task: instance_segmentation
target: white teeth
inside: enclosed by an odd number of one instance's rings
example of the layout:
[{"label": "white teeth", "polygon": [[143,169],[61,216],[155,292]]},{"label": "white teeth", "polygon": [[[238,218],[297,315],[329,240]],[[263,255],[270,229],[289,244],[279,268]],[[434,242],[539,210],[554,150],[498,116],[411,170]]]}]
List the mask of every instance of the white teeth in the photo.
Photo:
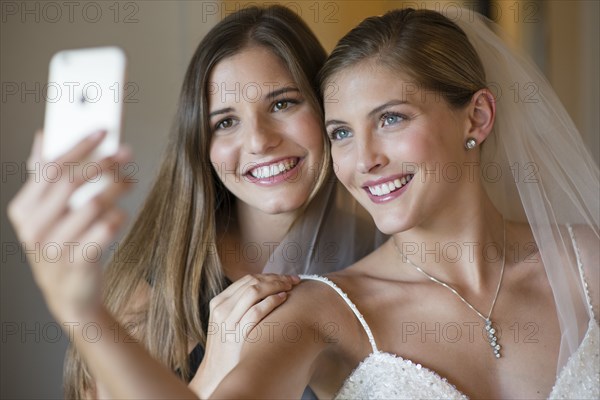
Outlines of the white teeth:
[{"label": "white teeth", "polygon": [[270,178],[270,177],[278,175],[291,169],[296,165],[296,160],[286,160],[281,162],[272,164],[268,166],[264,166],[253,169],[249,171],[250,175],[258,179]]},{"label": "white teeth", "polygon": [[368,189],[371,194],[377,196],[381,196],[386,195],[400,188],[406,184],[412,179],[413,175],[408,175],[400,179],[397,179],[374,186],[369,186]]}]

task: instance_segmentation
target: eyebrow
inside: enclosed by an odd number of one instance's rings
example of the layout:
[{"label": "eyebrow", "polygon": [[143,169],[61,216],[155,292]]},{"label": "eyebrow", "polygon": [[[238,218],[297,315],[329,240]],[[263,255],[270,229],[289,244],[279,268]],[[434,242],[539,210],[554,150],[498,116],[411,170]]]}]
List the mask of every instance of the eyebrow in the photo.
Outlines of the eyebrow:
[{"label": "eyebrow", "polygon": [[299,89],[295,87],[291,86],[287,86],[273,91],[268,94],[268,98],[271,99],[275,98],[287,92],[293,92],[300,93]]},{"label": "eyebrow", "polygon": [[[392,100],[390,101],[377,107],[370,111],[367,115],[369,118],[379,113],[385,109],[391,106],[399,105],[408,103],[408,101],[402,100]],[[328,120],[325,124],[326,128],[331,125],[338,125],[347,124],[347,122],[339,120]]]},{"label": "eyebrow", "polygon": [[[271,100],[287,92],[293,92],[300,93],[298,88],[291,86],[287,86],[289,87],[285,87],[272,91],[266,96]],[[209,118],[215,117],[214,116],[228,113],[234,111],[234,108],[230,107],[220,109],[210,112]]]},{"label": "eyebrow", "polygon": [[214,111],[209,114],[210,119],[211,118],[217,115],[224,114],[234,111],[234,109],[230,107],[226,108],[220,109]]},{"label": "eyebrow", "polygon": [[377,107],[368,113],[368,117],[372,117],[374,115],[379,113],[385,109],[391,106],[399,105],[403,104],[407,104],[408,102],[404,100],[392,100],[382,105]]}]

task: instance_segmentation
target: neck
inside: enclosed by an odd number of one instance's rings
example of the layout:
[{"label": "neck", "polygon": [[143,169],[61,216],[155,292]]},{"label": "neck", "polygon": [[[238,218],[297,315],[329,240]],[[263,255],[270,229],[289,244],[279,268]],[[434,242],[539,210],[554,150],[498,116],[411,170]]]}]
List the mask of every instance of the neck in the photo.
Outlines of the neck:
[{"label": "neck", "polygon": [[[503,254],[505,245],[503,217],[495,208],[486,193],[480,185],[475,185],[476,195],[473,191],[463,196],[456,196],[456,200],[418,225],[406,231],[394,235],[394,239],[400,249],[408,259],[435,277],[459,289],[487,293],[496,287],[504,259]],[[408,268],[417,274],[412,274],[417,280],[423,277],[408,264],[402,266]]]},{"label": "neck", "polygon": [[226,276],[234,281],[248,274],[256,274],[261,273],[274,250],[285,237],[298,215],[298,211],[288,213],[268,214],[249,206],[238,200],[234,206],[234,212],[223,235],[223,239],[219,245],[221,260]]},{"label": "neck", "polygon": [[240,243],[254,243],[258,242],[264,244],[271,242],[281,242],[291,227],[300,212],[297,210],[293,212],[274,214],[268,214],[247,205],[241,202],[237,202],[236,206]]}]

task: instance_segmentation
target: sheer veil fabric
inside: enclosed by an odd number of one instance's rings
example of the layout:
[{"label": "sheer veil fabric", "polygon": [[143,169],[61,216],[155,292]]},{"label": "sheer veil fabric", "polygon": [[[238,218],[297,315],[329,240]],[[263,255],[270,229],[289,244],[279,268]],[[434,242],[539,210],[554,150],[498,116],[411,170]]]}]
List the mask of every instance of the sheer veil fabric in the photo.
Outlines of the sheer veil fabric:
[{"label": "sheer veil fabric", "polygon": [[481,162],[484,184],[496,206],[506,219],[529,222],[555,299],[561,331],[561,340],[557,374],[577,349],[586,333],[593,314],[587,305],[586,288],[580,277],[579,268],[567,225],[572,224],[579,249],[591,249],[595,253],[584,269],[587,281],[597,285],[600,278],[598,262],[600,198],[599,169],[584,144],[579,132],[545,77],[528,57],[508,47],[502,39],[504,35],[496,24],[471,10],[462,9],[446,15],[463,29],[482,60],[489,87],[496,97],[497,111],[494,133],[483,143]]},{"label": "sheer veil fabric", "polygon": [[332,174],[325,183],[323,187],[308,206],[302,219],[297,221],[281,243],[273,244],[275,248],[263,271],[267,273],[322,275],[345,268],[367,255],[384,242],[387,237],[378,231],[371,217],[358,203]]}]

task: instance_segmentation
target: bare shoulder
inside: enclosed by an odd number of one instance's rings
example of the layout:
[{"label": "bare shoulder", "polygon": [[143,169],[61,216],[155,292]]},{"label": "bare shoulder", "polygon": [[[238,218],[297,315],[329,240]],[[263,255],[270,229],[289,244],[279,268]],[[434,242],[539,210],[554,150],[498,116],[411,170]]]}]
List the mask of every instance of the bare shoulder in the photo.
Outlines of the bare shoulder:
[{"label": "bare shoulder", "polygon": [[327,326],[331,324],[346,325],[354,318],[350,309],[346,306],[341,296],[328,284],[319,280],[305,279],[291,291],[287,300],[279,307],[266,317],[264,321],[279,326],[298,326],[311,337],[323,337]]},{"label": "bare shoulder", "polygon": [[[272,331],[276,340],[280,339],[280,345],[286,347],[290,344],[301,344],[295,348],[304,347],[304,351],[313,352],[313,356],[318,356],[325,352],[340,354],[346,354],[361,338],[362,332],[358,321],[354,313],[345,300],[331,285],[322,281],[307,279],[298,284],[291,292],[287,300],[264,319],[261,323],[265,327],[273,327]],[[355,285],[355,279],[346,273],[336,273],[326,278],[344,293],[354,293]]]},{"label": "bare shoulder", "polygon": [[300,283],[292,290],[285,302],[268,315],[250,332],[246,334],[238,364],[221,383],[212,396],[218,398],[300,398],[304,389],[310,382],[322,363],[322,355],[338,343],[326,335],[326,323],[332,319],[342,321],[345,313],[335,297],[339,296],[329,287],[321,282],[307,280]]}]

